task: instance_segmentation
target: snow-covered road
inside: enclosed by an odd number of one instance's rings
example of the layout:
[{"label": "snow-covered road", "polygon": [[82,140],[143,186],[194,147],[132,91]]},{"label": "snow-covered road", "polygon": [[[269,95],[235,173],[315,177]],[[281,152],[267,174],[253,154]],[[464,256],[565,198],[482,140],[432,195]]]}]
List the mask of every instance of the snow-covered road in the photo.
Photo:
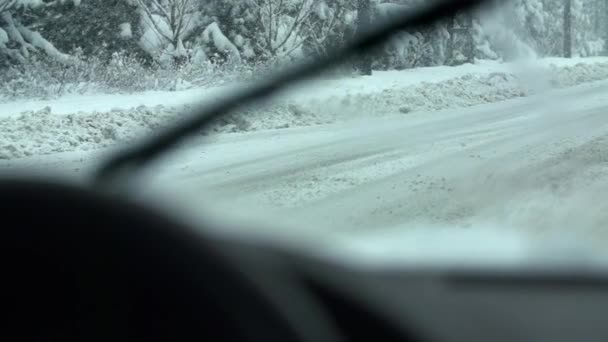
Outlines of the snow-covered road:
[{"label": "snow-covered road", "polygon": [[430,115],[421,113],[322,126],[222,136],[202,146],[196,144],[171,157],[153,179],[154,188],[178,194],[169,201],[177,207],[188,207],[194,213],[209,214],[208,208],[242,219],[279,216],[281,224],[299,225],[310,238],[319,238],[319,230],[337,232],[365,234],[399,230],[497,228],[543,235],[566,231],[581,233],[597,241],[608,238],[608,203],[605,199],[608,186],[608,82],[555,91],[548,94]]},{"label": "snow-covered road", "polygon": [[[533,96],[461,109],[391,115],[316,126],[217,135],[197,138],[150,170],[152,174],[141,193],[146,199],[160,202],[194,218],[228,217],[236,223],[258,222],[250,233],[309,240],[317,247],[326,243],[334,247],[345,237],[357,239],[346,244],[347,249],[356,244],[357,254],[365,250],[372,254],[413,256],[402,251],[419,247],[436,257],[438,247],[421,237],[426,232],[458,233],[459,240],[472,231],[499,230],[503,232],[520,232],[546,240],[548,236],[584,237],[604,248],[608,241],[608,80],[555,90]],[[1,164],[0,169],[10,172],[18,168],[37,169],[45,173],[59,171],[71,178],[82,178],[101,158],[94,153],[81,151],[17,159]],[[497,248],[519,248],[501,237],[498,244],[478,243],[494,254]],[[468,248],[462,253],[472,256]]]}]

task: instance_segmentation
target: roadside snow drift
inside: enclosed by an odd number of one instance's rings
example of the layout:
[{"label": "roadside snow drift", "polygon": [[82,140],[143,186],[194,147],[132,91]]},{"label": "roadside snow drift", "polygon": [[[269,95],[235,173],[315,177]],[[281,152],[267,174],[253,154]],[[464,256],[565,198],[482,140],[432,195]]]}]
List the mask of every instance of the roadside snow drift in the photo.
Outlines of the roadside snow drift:
[{"label": "roadside snow drift", "polygon": [[[424,68],[397,72],[381,72],[374,76],[320,81],[313,91],[300,87],[289,90],[281,97],[268,105],[253,107],[220,120],[213,128],[214,132],[239,132],[316,125],[367,117],[393,115],[405,115],[412,112],[468,107],[480,104],[496,102],[587,82],[608,79],[608,61],[601,59],[593,59],[588,62],[575,64],[553,60],[551,64],[538,67],[538,63],[533,66],[482,63],[457,67]],[[14,113],[8,111],[20,107],[9,104],[0,104],[0,159],[9,159],[68,151],[97,149],[129,141],[183,117],[187,113],[188,102],[177,106],[139,106],[99,111],[82,108],[80,112],[66,113],[64,105],[60,113],[54,113],[52,105],[42,108]],[[168,93],[163,96],[193,101],[203,90],[186,94]],[[154,100],[144,97],[143,102],[159,103],[164,97],[157,94]],[[221,89],[212,89],[207,92],[210,99],[221,93]],[[112,107],[112,97],[104,96],[107,106]],[[136,102],[137,95],[132,95],[133,99],[124,103],[132,104]],[[175,101],[168,100],[168,103],[175,105]]]}]

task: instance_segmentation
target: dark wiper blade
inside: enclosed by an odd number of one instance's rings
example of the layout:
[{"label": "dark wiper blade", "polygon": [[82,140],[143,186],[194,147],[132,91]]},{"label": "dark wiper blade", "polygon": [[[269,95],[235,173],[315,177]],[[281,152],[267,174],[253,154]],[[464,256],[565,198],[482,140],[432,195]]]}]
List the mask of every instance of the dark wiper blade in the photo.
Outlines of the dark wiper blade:
[{"label": "dark wiper blade", "polygon": [[236,92],[216,103],[193,110],[193,115],[188,119],[175,126],[124,151],[117,153],[101,166],[94,175],[94,185],[109,186],[128,177],[132,177],[151,162],[175,146],[184,139],[207,127],[220,117],[229,114],[236,109],[244,105],[267,98],[279,91],[284,87],[295,83],[332,67],[347,59],[367,52],[383,44],[395,33],[405,30],[416,30],[433,24],[443,19],[453,16],[455,13],[475,8],[490,0],[437,0],[425,5],[414,11],[407,11],[384,24],[377,26],[361,36],[343,48],[313,62],[296,66],[266,81],[260,82],[257,86]]}]

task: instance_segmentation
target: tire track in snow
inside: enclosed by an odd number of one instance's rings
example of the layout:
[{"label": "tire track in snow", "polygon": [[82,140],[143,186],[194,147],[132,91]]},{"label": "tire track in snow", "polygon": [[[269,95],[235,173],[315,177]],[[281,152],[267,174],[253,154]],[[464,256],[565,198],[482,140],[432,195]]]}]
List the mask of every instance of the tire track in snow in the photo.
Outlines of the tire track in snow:
[{"label": "tire track in snow", "polygon": [[[554,101],[552,106],[539,107],[540,101],[514,101],[512,106],[505,104],[486,106],[426,121],[380,121],[373,127],[358,130],[354,124],[326,140],[309,143],[303,147],[284,149],[280,153],[250,158],[246,161],[203,167],[180,181],[192,193],[200,192],[217,201],[229,204],[229,208],[255,208],[259,211],[274,209],[292,221],[335,231],[418,225],[447,226],[454,228],[481,225],[506,225],[523,227],[527,224],[542,226],[560,221],[550,217],[552,212],[569,211],[563,205],[574,207],[574,199],[582,199],[588,194],[596,197],[588,184],[584,189],[563,195],[563,189],[586,179],[599,188],[608,191],[608,186],[602,185],[604,174],[608,174],[599,162],[580,167],[586,171],[567,173],[568,168],[575,171],[578,163],[574,157],[580,152],[591,151],[602,144],[601,137],[608,134],[608,101],[598,98],[602,93],[596,90],[587,93],[577,90]],[[598,227],[597,222],[605,222],[601,213],[594,209],[595,219],[588,220],[588,226]],[[595,160],[601,161],[603,154],[595,152]],[[566,184],[553,191],[555,182]]]},{"label": "tire track in snow", "polygon": [[[515,212],[531,201],[519,200],[534,193],[534,200],[543,202],[543,197],[550,202],[554,194],[545,191],[548,183],[542,179],[551,173],[542,165],[549,165],[556,155],[561,156],[564,151],[570,151],[570,158],[559,158],[559,168],[575,168],[581,165],[573,158],[577,151],[588,149],[602,139],[608,131],[607,121],[602,110],[587,115],[583,115],[548,126],[545,132],[530,128],[520,134],[476,147],[471,150],[454,153],[443,159],[430,161],[395,175],[377,180],[331,196],[298,209],[290,214],[317,218],[329,226],[359,228],[382,227],[410,223],[439,224],[466,227],[490,220],[497,226],[496,217],[509,217],[502,211],[503,216],[489,215],[493,212],[501,212],[500,207],[508,203]],[[559,175],[552,183],[570,183],[576,173]],[[525,225],[525,214],[512,221],[520,225]],[[551,208],[545,207],[544,213],[549,216]],[[552,209],[559,213],[559,206]],[[593,140],[598,135],[600,140]]]}]

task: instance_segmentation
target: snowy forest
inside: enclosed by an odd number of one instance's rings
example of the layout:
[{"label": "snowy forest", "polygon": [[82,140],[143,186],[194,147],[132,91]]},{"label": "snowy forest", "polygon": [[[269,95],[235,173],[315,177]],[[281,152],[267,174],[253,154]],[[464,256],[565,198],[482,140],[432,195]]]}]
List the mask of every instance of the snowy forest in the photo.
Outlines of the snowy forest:
[{"label": "snowy forest", "polygon": [[[371,25],[423,4],[423,0],[82,0],[0,0],[0,97],[8,98],[53,96],[68,93],[162,90],[174,90],[251,78],[293,63],[321,56],[344,44]],[[608,35],[608,0],[494,0],[489,8],[473,13],[456,13],[453,18],[416,32],[401,32],[372,57],[348,63],[344,71],[368,74],[375,70],[396,70],[426,66],[455,65],[486,59],[509,61],[517,59],[550,56],[592,56],[605,54]]]}]

